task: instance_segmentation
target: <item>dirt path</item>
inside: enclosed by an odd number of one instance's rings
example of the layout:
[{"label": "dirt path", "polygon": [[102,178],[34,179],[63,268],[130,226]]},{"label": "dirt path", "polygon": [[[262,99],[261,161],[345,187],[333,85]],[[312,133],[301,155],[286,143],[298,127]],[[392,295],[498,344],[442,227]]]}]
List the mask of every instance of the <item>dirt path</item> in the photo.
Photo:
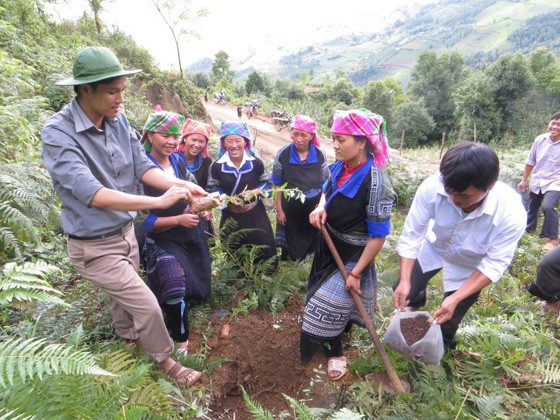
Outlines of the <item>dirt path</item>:
[{"label": "dirt path", "polygon": [[[257,150],[261,158],[266,162],[272,161],[275,157],[278,150],[282,146],[291,142],[288,128],[277,131],[274,126],[273,120],[266,115],[258,115],[248,119],[244,113],[241,120],[247,122],[250,128],[254,140],[255,138],[254,146]],[[236,106],[215,104],[212,100],[203,104],[217,131],[222,122],[228,120],[238,121],[237,111]],[[330,162],[334,160],[334,154],[331,144],[323,141],[321,146],[326,152]]]}]

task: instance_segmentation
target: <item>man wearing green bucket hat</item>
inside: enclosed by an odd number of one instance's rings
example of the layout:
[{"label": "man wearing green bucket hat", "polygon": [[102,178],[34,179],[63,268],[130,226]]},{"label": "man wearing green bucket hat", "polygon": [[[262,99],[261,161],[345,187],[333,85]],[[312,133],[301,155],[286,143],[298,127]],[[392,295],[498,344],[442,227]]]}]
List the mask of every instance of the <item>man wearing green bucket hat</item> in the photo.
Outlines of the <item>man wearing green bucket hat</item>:
[{"label": "man wearing green bucket hat", "polygon": [[[142,70],[125,70],[113,52],[105,47],[86,47],[78,52],[73,67],[73,77],[56,84],[73,86],[77,96],[60,111],[51,117],[42,130],[43,158],[62,203],[61,214],[63,227],[68,236],[67,248],[70,259],[81,275],[110,296],[113,321],[117,335],[142,346],[159,367],[180,385],[190,385],[200,378],[201,373],[183,366],[172,358],[173,342],[167,331],[158,301],[137,272],[139,265],[139,254],[132,221],[137,210],[165,209],[180,201],[188,201],[195,195],[208,195],[201,188],[192,183],[169,176],[154,165],[146,156],[137,136],[121,110],[127,77]],[[136,186],[139,181],[165,191],[160,198],[136,195]]]}]

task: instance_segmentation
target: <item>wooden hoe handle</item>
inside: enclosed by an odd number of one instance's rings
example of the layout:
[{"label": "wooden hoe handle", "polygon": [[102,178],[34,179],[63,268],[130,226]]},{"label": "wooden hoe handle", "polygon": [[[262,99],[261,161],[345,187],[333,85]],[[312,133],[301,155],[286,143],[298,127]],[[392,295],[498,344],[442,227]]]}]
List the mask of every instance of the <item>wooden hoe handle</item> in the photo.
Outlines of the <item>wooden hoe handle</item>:
[{"label": "wooden hoe handle", "polygon": [[[372,339],[376,349],[381,358],[388,375],[395,389],[398,394],[405,392],[404,388],[387,354],[371,320],[367,313],[360,297],[354,290],[350,290],[353,299],[357,307],[365,325]],[[336,263],[346,282],[348,274],[344,264],[325,226],[321,226],[321,232]]]}]

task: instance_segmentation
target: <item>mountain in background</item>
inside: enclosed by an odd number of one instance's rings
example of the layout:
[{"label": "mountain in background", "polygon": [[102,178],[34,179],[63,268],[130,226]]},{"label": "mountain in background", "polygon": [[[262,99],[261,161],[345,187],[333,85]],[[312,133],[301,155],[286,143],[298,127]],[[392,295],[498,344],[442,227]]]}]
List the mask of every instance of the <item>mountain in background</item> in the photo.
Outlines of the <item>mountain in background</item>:
[{"label": "mountain in background", "polygon": [[[516,52],[529,52],[542,45],[560,56],[560,0],[442,0],[433,4],[399,9],[398,13],[382,17],[386,20],[395,19],[381,31],[364,31],[364,25],[343,28],[346,32],[341,35],[339,30],[335,37],[332,31],[324,30],[325,40],[294,49],[294,45],[275,46],[272,39],[261,49],[253,48],[246,57],[231,57],[231,64],[238,80],[243,80],[252,71],[265,72],[274,77],[291,78],[310,73],[315,77],[343,70],[355,84],[363,85],[372,80],[380,80],[392,75],[403,84],[407,84],[413,67],[421,52],[430,49],[439,53],[455,49],[465,56],[468,64],[473,66],[494,60],[503,53]],[[191,65],[187,71],[210,71],[212,58],[207,58]],[[377,23],[372,19],[372,28]]]}]

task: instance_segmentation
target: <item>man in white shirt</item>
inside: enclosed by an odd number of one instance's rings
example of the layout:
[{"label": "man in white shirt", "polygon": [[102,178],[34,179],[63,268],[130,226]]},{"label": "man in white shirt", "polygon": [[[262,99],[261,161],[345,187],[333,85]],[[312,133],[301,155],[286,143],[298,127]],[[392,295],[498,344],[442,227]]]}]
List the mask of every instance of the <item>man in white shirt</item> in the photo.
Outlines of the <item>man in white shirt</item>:
[{"label": "man in white shirt", "polygon": [[547,133],[539,135],[534,141],[527,159],[523,176],[517,187],[520,192],[525,192],[527,180],[531,176],[526,232],[534,232],[537,226],[539,211],[541,204],[544,217],[540,237],[548,238],[549,242],[543,246],[543,250],[548,252],[559,244],[558,238],[559,218],[557,207],[560,201],[560,111],[551,116]]},{"label": "man in white shirt", "polygon": [[462,319],[468,310],[476,301],[482,289],[490,284],[499,280],[511,262],[525,228],[526,214],[520,196],[510,187],[498,180],[499,170],[499,159],[493,150],[485,144],[469,142],[461,142],[450,149],[444,156],[440,164],[440,173],[427,178],[418,189],[407,217],[397,248],[400,259],[400,275],[393,292],[393,303],[396,308],[414,309],[425,305],[427,283],[443,268],[444,300],[432,316],[441,325],[445,345],[453,350],[456,346],[455,334]]}]

